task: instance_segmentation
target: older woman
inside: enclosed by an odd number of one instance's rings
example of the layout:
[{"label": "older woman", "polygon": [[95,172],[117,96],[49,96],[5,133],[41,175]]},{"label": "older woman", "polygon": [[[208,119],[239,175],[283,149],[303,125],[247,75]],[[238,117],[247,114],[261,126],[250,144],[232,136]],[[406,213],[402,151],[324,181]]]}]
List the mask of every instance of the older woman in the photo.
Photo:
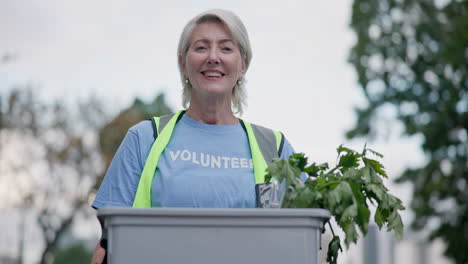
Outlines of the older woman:
[{"label": "older woman", "polygon": [[[93,203],[94,209],[113,206],[128,207],[188,207],[251,208],[261,206],[256,195],[256,185],[262,184],[266,166],[274,158],[287,158],[293,153],[293,149],[280,133],[239,119],[234,115],[242,112],[245,101],[245,75],[250,63],[252,54],[246,29],[238,17],[231,12],[223,10],[210,10],[195,17],[185,26],[180,39],[178,50],[178,63],[183,86],[183,105],[185,110],[172,115],[141,122],[129,129],[109,168]],[[102,249],[98,244],[93,262],[98,263],[102,260]]]}]

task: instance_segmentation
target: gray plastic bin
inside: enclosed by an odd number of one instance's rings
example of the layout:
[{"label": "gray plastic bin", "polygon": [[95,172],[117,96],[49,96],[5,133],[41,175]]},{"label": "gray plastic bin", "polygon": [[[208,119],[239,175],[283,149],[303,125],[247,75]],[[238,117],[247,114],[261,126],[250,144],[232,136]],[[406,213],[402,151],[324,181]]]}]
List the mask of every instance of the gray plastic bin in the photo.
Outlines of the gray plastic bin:
[{"label": "gray plastic bin", "polygon": [[319,209],[211,209],[189,208],[157,208],[145,209],[123,208],[105,208],[98,211],[98,216],[104,220],[104,225],[108,232],[108,263],[117,264],[142,263],[183,264],[237,264],[242,263],[263,264],[317,264],[322,224],[331,216],[327,210]]}]

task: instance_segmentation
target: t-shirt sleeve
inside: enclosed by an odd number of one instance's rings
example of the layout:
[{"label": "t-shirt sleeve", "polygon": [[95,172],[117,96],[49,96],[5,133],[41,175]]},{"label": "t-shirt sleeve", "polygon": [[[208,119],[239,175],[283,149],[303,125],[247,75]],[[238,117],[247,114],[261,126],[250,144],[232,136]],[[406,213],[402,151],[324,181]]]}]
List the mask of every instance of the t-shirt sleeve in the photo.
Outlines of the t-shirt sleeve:
[{"label": "t-shirt sleeve", "polygon": [[142,170],[140,146],[138,136],[136,132],[132,130],[129,130],[117,151],[107,171],[103,181],[96,195],[96,197],[92,205],[93,208],[113,207],[130,207],[132,206]]},{"label": "t-shirt sleeve", "polygon": [[[283,149],[280,156],[281,159],[289,159],[289,157],[295,153],[294,149],[291,145],[287,140],[285,137],[284,142]],[[301,178],[304,182],[305,181],[307,180],[309,176],[305,173],[301,173]]]}]

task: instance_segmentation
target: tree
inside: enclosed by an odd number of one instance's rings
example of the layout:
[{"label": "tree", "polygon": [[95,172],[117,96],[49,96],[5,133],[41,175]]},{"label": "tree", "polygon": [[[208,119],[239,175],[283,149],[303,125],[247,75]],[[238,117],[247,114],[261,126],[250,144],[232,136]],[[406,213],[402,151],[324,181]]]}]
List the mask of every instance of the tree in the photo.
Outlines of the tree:
[{"label": "tree", "polygon": [[[41,257],[41,263],[51,263],[58,249],[60,240],[69,229],[76,215],[89,209],[89,200],[99,185],[105,170],[129,127],[144,119],[157,115],[162,115],[172,112],[165,101],[164,94],[159,94],[151,103],[145,103],[137,98],[129,108],[122,111],[111,122],[98,97],[92,97],[88,100],[68,105],[64,101],[47,102],[41,99],[34,87],[26,86],[15,87],[6,94],[0,95],[0,184],[2,196],[2,205],[21,208],[35,212],[37,223],[42,233],[44,247]],[[25,244],[20,240],[20,247]]]},{"label": "tree", "polygon": [[4,206],[14,206],[24,208],[32,211],[36,217],[38,226],[42,233],[44,247],[42,252],[41,263],[50,263],[57,248],[59,239],[68,230],[75,216],[89,206],[89,191],[94,184],[103,166],[98,146],[97,131],[107,117],[102,109],[101,104],[95,97],[71,107],[66,105],[63,101],[49,102],[43,102],[31,86],[13,88],[4,98],[0,112],[0,140],[1,144],[0,153],[0,180],[8,192],[2,192],[2,202]]},{"label": "tree", "polygon": [[[172,113],[172,109],[166,103],[164,94],[161,93],[156,96],[152,102],[148,103],[143,102],[141,99],[136,98],[131,106],[120,112],[115,118],[105,125],[102,128],[99,133],[99,141],[102,154],[105,161],[105,168],[108,167],[121,142],[124,138],[129,128],[140,121],[156,116],[160,116]],[[96,190],[102,180],[103,174],[95,187]]]},{"label": "tree", "polygon": [[[404,126],[404,134],[409,136],[420,135],[423,139],[422,148],[428,160],[421,168],[407,170],[398,178],[398,182],[411,182],[415,188],[411,207],[415,214],[412,226],[417,229],[429,228],[431,232],[430,239],[441,238],[447,244],[445,254],[458,263],[468,263],[468,252],[464,242],[468,241],[468,193],[466,189],[468,182],[468,92],[468,1],[449,0],[445,1],[425,0],[420,1],[402,0],[354,0],[352,11],[351,25],[357,36],[357,41],[351,51],[349,58],[357,73],[359,83],[366,97],[367,105],[356,109],[358,118],[354,127],[346,133],[349,138],[367,136],[371,139],[376,137],[380,132],[376,124],[384,109],[389,108],[395,109],[395,116]],[[434,221],[438,224],[433,228],[427,224]]]}]

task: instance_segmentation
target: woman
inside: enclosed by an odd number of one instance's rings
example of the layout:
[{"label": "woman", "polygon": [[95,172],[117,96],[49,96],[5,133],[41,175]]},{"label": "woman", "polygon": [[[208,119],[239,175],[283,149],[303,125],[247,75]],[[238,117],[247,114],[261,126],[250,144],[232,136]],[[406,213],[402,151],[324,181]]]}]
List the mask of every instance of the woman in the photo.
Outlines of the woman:
[{"label": "woman", "polygon": [[[266,166],[273,158],[278,157],[286,159],[293,153],[293,149],[280,133],[238,119],[234,113],[242,113],[245,102],[245,74],[248,69],[252,56],[250,45],[246,29],[238,17],[231,12],[223,10],[211,10],[194,17],[184,28],[178,45],[178,63],[183,86],[183,104],[187,111],[180,111],[174,115],[151,121],[143,121],[129,129],[110,166],[93,204],[94,208],[114,206],[129,207],[189,207],[250,208],[262,206],[256,196],[256,185],[262,184]],[[102,248],[98,244],[93,261],[98,264],[102,259]]]}]

